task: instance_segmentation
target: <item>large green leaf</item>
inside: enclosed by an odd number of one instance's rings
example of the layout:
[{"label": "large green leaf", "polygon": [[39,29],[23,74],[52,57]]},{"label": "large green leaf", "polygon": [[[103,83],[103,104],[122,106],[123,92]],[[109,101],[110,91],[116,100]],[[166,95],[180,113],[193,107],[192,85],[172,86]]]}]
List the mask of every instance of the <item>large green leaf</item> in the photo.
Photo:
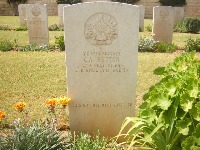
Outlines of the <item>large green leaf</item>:
[{"label": "large green leaf", "polygon": [[195,100],[194,98],[190,97],[191,96],[186,93],[182,95],[180,99],[180,104],[182,109],[186,112],[188,112],[191,108],[192,110],[193,104]]},{"label": "large green leaf", "polygon": [[178,120],[176,126],[179,131],[179,133],[183,134],[184,135],[188,135],[189,129],[189,127],[192,123],[190,118],[185,118],[182,120]]},{"label": "large green leaf", "polygon": [[190,111],[191,115],[193,116],[195,120],[200,121],[200,102],[199,102],[195,104]]},{"label": "large green leaf", "polygon": [[169,108],[172,102],[169,98],[170,97],[166,94],[161,94],[159,95],[157,100],[158,100],[157,104],[161,109],[166,110]]}]

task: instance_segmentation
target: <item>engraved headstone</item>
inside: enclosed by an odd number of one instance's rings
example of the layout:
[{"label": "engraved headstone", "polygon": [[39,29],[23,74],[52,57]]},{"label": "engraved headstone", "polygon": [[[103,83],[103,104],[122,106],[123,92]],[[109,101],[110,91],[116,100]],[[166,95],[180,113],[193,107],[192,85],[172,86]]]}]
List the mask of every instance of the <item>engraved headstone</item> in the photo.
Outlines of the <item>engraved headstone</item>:
[{"label": "engraved headstone", "polygon": [[181,22],[184,18],[184,7],[174,7],[175,11],[175,18],[174,23],[176,23]]},{"label": "engraved headstone", "polygon": [[93,3],[83,3],[64,8],[64,21],[66,53],[67,77],[67,88],[68,95],[72,100],[69,105],[70,129],[73,131],[79,131],[89,133],[91,134],[99,129],[101,135],[111,137],[118,134],[123,121],[128,116],[134,116],[135,110],[136,79],[137,67],[138,38],[139,36],[139,8],[132,5],[110,2],[97,2]]},{"label": "engraved headstone", "polygon": [[63,7],[66,6],[71,6],[68,4],[58,4],[58,24],[61,28],[62,27],[64,26],[63,19]]},{"label": "engraved headstone", "polygon": [[26,8],[27,4],[19,4],[18,6],[19,16],[20,22],[20,26],[27,26],[26,13]]},{"label": "engraved headstone", "polygon": [[164,42],[168,43],[172,43],[173,32],[174,20],[174,8],[169,6],[157,6],[153,8],[153,32],[155,40]]},{"label": "engraved headstone", "polygon": [[28,26],[29,42],[31,44],[48,45],[49,43],[49,39],[48,24],[48,20],[46,4],[28,4],[27,7],[27,24]]},{"label": "engraved headstone", "polygon": [[144,19],[145,11],[145,7],[142,5],[138,5],[140,10],[140,14],[139,23],[139,27],[141,31],[144,31]]}]

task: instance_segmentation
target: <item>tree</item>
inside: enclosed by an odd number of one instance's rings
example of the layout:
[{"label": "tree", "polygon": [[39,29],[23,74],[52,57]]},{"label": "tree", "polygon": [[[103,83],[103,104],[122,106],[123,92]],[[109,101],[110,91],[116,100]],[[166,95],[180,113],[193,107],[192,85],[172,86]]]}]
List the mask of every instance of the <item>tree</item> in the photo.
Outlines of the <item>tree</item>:
[{"label": "tree", "polygon": [[186,0],[159,0],[160,4],[163,6],[182,6],[186,5]]},{"label": "tree", "polygon": [[7,2],[10,6],[13,12],[14,16],[17,16],[18,14],[18,5],[24,3],[28,1],[26,0],[7,0]]},{"label": "tree", "polygon": [[81,0],[57,0],[57,4],[72,4],[81,3]]}]

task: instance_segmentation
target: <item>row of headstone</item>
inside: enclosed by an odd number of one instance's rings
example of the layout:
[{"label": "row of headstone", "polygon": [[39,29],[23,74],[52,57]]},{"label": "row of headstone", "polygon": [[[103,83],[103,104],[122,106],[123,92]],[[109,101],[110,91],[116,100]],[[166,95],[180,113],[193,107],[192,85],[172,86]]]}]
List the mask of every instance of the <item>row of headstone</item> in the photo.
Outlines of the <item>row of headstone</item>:
[{"label": "row of headstone", "polygon": [[183,20],[184,16],[184,9],[183,7],[179,7],[161,6],[157,6],[153,8],[153,31],[152,31],[154,35],[154,39],[157,41],[159,41],[167,43],[172,43],[173,31],[174,24],[178,22]]}]

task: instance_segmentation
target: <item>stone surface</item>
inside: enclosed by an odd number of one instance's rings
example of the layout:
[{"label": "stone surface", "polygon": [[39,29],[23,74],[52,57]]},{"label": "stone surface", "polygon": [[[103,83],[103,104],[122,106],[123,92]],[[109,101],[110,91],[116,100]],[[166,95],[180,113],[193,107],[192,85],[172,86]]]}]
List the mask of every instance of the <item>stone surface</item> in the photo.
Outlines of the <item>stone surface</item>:
[{"label": "stone surface", "polygon": [[62,27],[64,26],[63,19],[63,7],[66,6],[71,6],[68,4],[58,4],[58,24],[61,28]]},{"label": "stone surface", "polygon": [[183,20],[184,18],[184,7],[174,7],[175,11],[175,18],[174,23],[177,23]]},{"label": "stone surface", "polygon": [[49,44],[49,39],[48,24],[47,9],[45,4],[28,4],[27,7],[27,23],[28,27],[29,41],[30,44],[47,45]]},{"label": "stone surface", "polygon": [[109,2],[97,2],[93,3],[83,3],[64,8],[64,22],[66,53],[67,77],[67,89],[68,95],[72,100],[69,105],[70,128],[72,131],[80,131],[92,134],[99,129],[101,135],[112,137],[118,134],[124,119],[128,116],[134,116],[135,112],[136,77],[137,71],[137,63],[138,41],[139,34],[138,30],[139,26],[139,8],[132,5]]},{"label": "stone surface", "polygon": [[141,31],[144,31],[144,19],[145,11],[145,7],[142,5],[138,5],[140,10],[140,14],[139,23],[139,27]]},{"label": "stone surface", "polygon": [[154,39],[157,41],[161,41],[167,43],[172,43],[173,31],[174,21],[174,17],[175,11],[173,7],[167,6],[157,6],[153,8],[153,29]]},{"label": "stone surface", "polygon": [[20,26],[27,26],[26,12],[26,8],[27,4],[21,4],[19,5],[18,6],[19,16],[20,22]]},{"label": "stone surface", "polygon": [[104,1],[112,1],[110,0],[82,0],[82,4],[84,2],[91,2]]}]

